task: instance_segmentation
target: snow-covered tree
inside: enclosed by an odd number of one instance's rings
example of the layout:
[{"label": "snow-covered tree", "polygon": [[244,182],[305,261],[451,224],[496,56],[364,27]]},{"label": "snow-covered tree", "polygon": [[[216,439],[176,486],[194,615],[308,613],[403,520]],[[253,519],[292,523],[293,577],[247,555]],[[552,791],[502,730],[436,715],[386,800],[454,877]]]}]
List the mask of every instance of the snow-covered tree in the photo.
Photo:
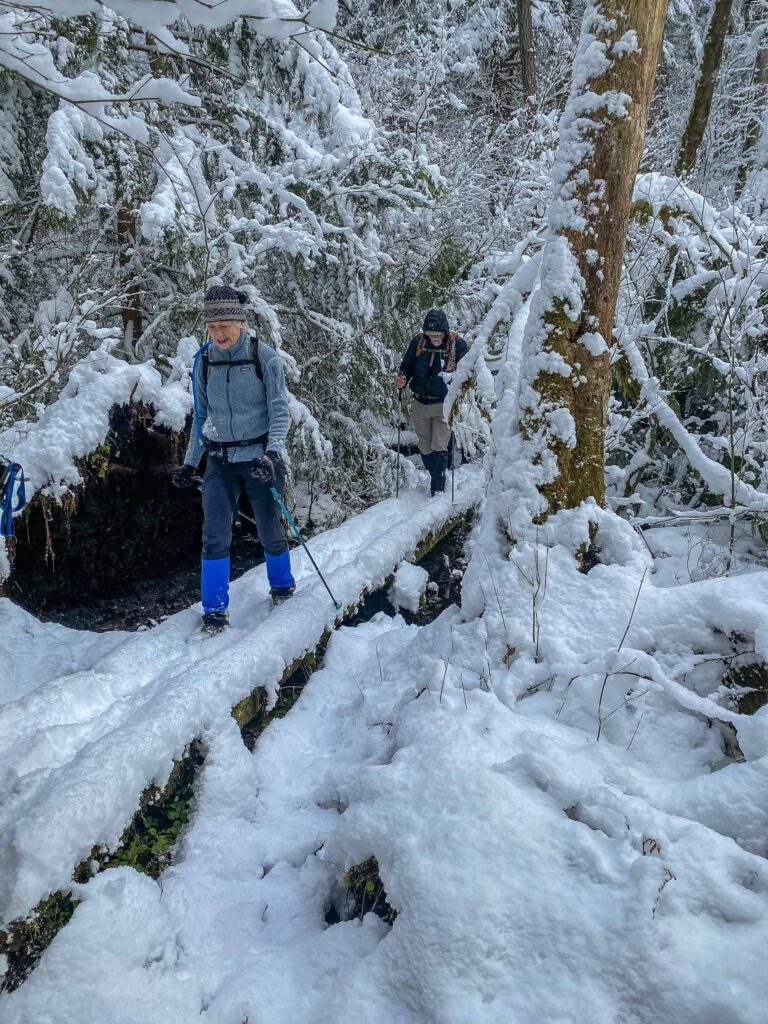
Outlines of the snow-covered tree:
[{"label": "snow-covered tree", "polygon": [[546,504],[536,514],[574,507],[588,497],[604,502],[604,439],[610,382],[609,360],[622,261],[633,196],[634,178],[640,159],[662,34],[666,0],[645,11],[644,19],[632,4],[599,4],[587,15],[577,55],[571,93],[560,127],[560,141],[554,177],[557,190],[550,211],[549,232],[542,257],[540,282],[526,330],[520,391],[521,430],[540,469],[539,486]]},{"label": "snow-covered tree", "polygon": [[135,4],[70,3],[66,10],[12,5],[4,12],[0,58],[6,83],[0,116],[5,173],[1,181],[3,209],[1,354],[5,388],[0,409],[6,423],[56,395],[73,363],[106,335],[115,338],[114,352],[136,362],[152,358],[168,367],[180,338],[200,331],[200,299],[207,284],[223,281],[246,287],[260,336],[284,353],[299,428],[295,435],[294,469],[299,475],[324,468],[326,484],[347,501],[385,482],[389,458],[373,440],[390,407],[389,380],[394,358],[371,332],[375,288],[393,261],[387,250],[417,225],[417,212],[429,199],[435,172],[389,142],[365,114],[346,66],[327,35],[330,7],[322,0],[303,13],[289,4],[144,4],[137,21]]}]

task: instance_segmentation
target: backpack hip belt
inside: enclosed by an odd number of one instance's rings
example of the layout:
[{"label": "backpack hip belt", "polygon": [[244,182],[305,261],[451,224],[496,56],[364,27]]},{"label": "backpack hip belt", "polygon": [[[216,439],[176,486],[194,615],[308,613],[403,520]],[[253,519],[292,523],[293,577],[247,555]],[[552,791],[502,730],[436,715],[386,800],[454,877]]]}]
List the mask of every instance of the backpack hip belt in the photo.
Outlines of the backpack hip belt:
[{"label": "backpack hip belt", "polygon": [[226,460],[226,455],[229,449],[241,447],[247,447],[257,445],[262,445],[265,450],[268,442],[268,434],[266,433],[257,437],[248,439],[227,441],[214,441],[203,437],[203,447],[209,454],[223,456]]}]

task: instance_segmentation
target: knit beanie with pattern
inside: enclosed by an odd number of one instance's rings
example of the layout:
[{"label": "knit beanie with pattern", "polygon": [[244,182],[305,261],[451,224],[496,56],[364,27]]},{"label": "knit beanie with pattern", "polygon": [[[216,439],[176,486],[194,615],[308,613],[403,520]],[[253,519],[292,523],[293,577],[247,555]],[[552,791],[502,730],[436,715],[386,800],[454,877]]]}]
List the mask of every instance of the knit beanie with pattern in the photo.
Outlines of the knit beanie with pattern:
[{"label": "knit beanie with pattern", "polygon": [[246,319],[248,295],[227,285],[211,286],[205,293],[203,308],[203,318],[205,323],[231,320],[240,321]]}]

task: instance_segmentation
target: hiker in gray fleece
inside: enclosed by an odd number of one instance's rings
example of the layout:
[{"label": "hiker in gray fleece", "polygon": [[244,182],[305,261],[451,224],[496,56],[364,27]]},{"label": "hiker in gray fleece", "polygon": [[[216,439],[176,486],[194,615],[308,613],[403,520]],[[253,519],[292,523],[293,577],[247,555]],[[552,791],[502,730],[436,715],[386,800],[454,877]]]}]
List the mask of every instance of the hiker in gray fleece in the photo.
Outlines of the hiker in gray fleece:
[{"label": "hiker in gray fleece", "polygon": [[250,335],[245,320],[245,294],[225,286],[210,287],[204,299],[204,317],[211,340],[198,351],[193,367],[194,420],[183,466],[174,472],[173,481],[179,487],[196,486],[195,472],[205,452],[208,460],[202,485],[204,514],[201,579],[204,629],[216,633],[228,623],[229,580],[229,553],[234,519],[242,490],[249,499],[264,550],[272,600],[277,604],[295,591],[286,536],[271,489],[284,492],[286,474],[283,456],[290,419],[284,374],[279,354]]}]

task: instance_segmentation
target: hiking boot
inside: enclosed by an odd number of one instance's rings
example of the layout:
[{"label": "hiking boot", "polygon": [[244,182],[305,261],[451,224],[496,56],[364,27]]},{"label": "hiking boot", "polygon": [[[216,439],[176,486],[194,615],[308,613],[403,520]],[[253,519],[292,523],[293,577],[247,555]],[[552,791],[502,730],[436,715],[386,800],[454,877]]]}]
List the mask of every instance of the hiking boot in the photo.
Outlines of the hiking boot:
[{"label": "hiking boot", "polygon": [[283,588],[278,588],[272,587],[270,590],[270,595],[272,606],[276,606],[284,602],[293,595],[296,589],[295,581],[291,586]]},{"label": "hiking boot", "polygon": [[218,610],[206,613],[202,617],[202,623],[201,630],[204,635],[209,636],[214,636],[220,634],[229,624],[229,618],[227,610]]},{"label": "hiking boot", "polygon": [[433,497],[437,494],[444,494],[446,483],[446,477],[450,456],[448,451],[434,452],[427,456],[422,456],[430,474],[430,496]]}]

